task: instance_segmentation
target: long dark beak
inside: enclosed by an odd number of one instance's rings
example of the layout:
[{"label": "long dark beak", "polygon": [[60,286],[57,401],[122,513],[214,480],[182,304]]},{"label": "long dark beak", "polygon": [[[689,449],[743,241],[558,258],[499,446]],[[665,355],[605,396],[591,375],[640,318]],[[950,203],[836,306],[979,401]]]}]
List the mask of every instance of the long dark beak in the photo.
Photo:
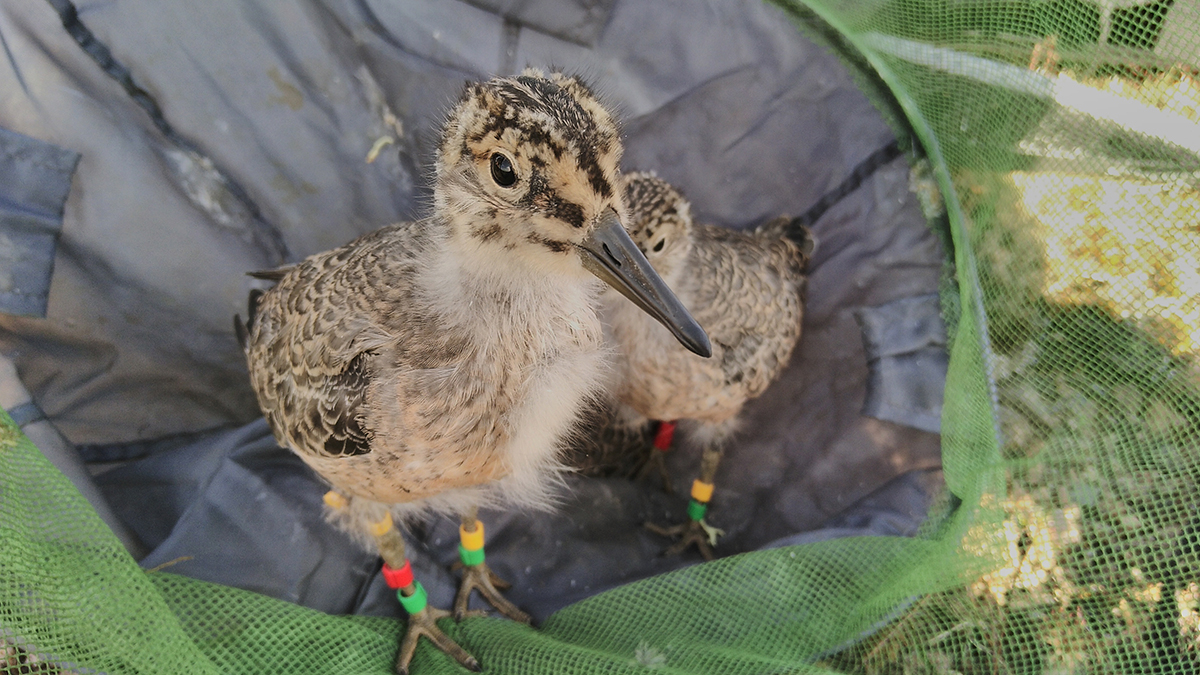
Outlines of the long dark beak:
[{"label": "long dark beak", "polygon": [[600,222],[590,236],[578,246],[584,266],[599,278],[623,294],[641,309],[664,325],[687,349],[705,358],[710,357],[712,352],[708,336],[653,268],[625,231],[615,211],[610,207],[602,214]]}]

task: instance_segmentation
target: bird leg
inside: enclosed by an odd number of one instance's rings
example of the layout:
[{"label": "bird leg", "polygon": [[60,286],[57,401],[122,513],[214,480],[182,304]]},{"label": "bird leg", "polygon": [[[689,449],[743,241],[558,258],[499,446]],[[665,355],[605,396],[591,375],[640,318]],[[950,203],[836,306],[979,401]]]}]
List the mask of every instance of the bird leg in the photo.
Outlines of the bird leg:
[{"label": "bird leg", "polygon": [[700,477],[693,484],[688,508],[689,522],[665,528],[647,521],[644,525],[647,529],[659,535],[671,537],[680,537],[679,541],[665,551],[663,555],[677,555],[694,544],[706,561],[714,560],[713,548],[724,531],[707,524],[704,518],[714,490],[713,481],[722,456],[723,445],[719,442],[713,442],[706,447],[702,456]]},{"label": "bird leg", "polygon": [[[437,620],[453,617],[451,612],[425,605],[425,590],[417,584],[416,589],[419,593],[419,599],[416,595],[402,596],[402,604],[407,597],[410,603],[422,605],[422,609],[410,614],[407,629],[403,637],[395,666],[395,670],[398,675],[409,675],[408,667],[414,655],[419,638],[423,636],[430,640],[436,647],[456,660],[465,668],[479,673],[482,669],[477,660],[456,643],[437,626]],[[406,593],[411,586],[399,592]]]},{"label": "bird leg", "polygon": [[[477,660],[456,643],[437,626],[437,621],[452,616],[448,611],[428,606],[426,591],[419,581],[414,579],[410,563],[406,556],[406,547],[402,536],[393,525],[391,514],[386,512],[380,521],[370,524],[369,529],[376,542],[380,555],[384,561],[382,573],[388,586],[397,591],[397,597],[409,616],[405,633],[401,641],[395,668],[397,675],[408,675],[410,663],[414,655],[420,637],[425,637],[439,649],[456,660],[466,669],[479,673],[481,667]],[[324,500],[329,507],[335,510],[347,508],[346,498],[334,490],[325,494]]]},{"label": "bird leg", "polygon": [[674,494],[672,483],[665,464],[665,453],[670,450],[672,443],[676,426],[675,421],[665,421],[660,421],[649,456],[637,474],[636,480],[640,481],[645,480],[652,472],[657,472],[661,479],[664,492],[670,495]]},{"label": "bird leg", "polygon": [[467,615],[468,601],[473,590],[478,590],[483,598],[504,615],[518,622],[530,624],[531,617],[502,595],[497,587],[510,587],[511,585],[497,577],[491,570],[484,560],[484,530],[482,522],[477,519],[477,508],[471,508],[469,512],[463,515],[460,530],[460,555],[462,563],[463,578],[454,602],[454,613],[457,619]]}]

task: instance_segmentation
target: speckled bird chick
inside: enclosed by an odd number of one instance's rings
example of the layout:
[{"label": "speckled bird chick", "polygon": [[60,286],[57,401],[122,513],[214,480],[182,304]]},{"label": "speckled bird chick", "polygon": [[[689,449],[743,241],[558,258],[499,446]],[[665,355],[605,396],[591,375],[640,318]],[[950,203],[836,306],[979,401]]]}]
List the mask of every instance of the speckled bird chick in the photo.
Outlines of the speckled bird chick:
[{"label": "speckled bird chick", "polygon": [[284,269],[258,275],[279,282],[252,302],[249,326],[239,328],[259,402],[279,443],[293,450],[335,488],[326,498],[340,524],[378,546],[411,619],[396,667],[404,673],[421,634],[472,669],[479,665],[433,623],[446,613],[425,606],[421,586],[407,574],[403,540],[390,524],[429,511],[461,515],[464,547],[478,546],[477,558],[462,554],[466,569],[454,610],[461,618],[473,587],[509,617],[529,619],[494,589],[483,555],[476,507],[491,502],[543,507],[550,503],[560,443],[586,402],[600,387],[609,367],[597,310],[601,279],[625,292],[700,354],[709,350],[705,334],[655,273],[621,227],[618,163],[622,149],[615,120],[584,85],[573,77],[530,70],[519,76],[468,85],[444,126],[436,163],[433,215],[421,221],[390,226]]},{"label": "speckled bird chick", "polygon": [[[661,421],[690,420],[690,436],[705,447],[700,482],[705,483],[688,514],[701,516],[671,531],[651,527],[664,534],[684,534],[684,538],[671,552],[677,552],[694,542],[708,559],[717,533],[702,521],[724,442],[735,429],[737,418],[746,402],[760,395],[787,365],[801,333],[807,267],[814,245],[808,229],[791,226],[788,218],[778,218],[748,233],[693,222],[688,201],[674,187],[650,173],[632,173],[623,177],[630,236],[705,329],[713,344],[713,358],[700,359],[680,348],[669,334],[614,296],[606,303],[605,318],[621,356],[621,381],[615,396],[638,416]],[[652,458],[661,463],[661,452],[652,452]]]}]

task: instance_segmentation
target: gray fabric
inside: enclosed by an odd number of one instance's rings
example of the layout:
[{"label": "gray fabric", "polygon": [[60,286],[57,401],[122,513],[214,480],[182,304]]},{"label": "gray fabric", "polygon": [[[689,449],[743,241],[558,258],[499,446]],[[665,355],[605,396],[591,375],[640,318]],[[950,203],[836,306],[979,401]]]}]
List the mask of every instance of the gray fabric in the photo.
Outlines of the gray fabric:
[{"label": "gray fabric", "polygon": [[[592,48],[517,24],[477,6],[453,1],[321,0],[287,3],[241,0],[202,6],[180,0],[129,0],[86,7],[80,18],[152,94],[175,131],[204,154],[183,153],[69,37],[47,3],[0,6],[8,67],[0,69],[0,124],[83,153],[66,216],[46,322],[0,317],[0,350],[15,354],[22,377],[45,412],[72,442],[86,444],[137,441],[249,421],[257,412],[230,324],[253,282],[243,272],[272,265],[273,255],[239,229],[241,211],[218,177],[236,179],[296,257],[333,247],[385,223],[421,214],[427,202],[426,169],[441,116],[467,79],[527,64],[551,64],[586,73],[626,121],[626,168],[653,169],[685,190],[704,219],[740,228],[783,213],[801,213],[892,135],[831,54],[802,39],[777,9],[750,1],[713,5],[692,0],[614,3]],[[377,139],[395,138],[370,165],[364,160]]]},{"label": "gray fabric", "polygon": [[[163,451],[100,475],[96,480],[116,511],[153,550],[140,563],[146,568],[165,566],[175,573],[256,591],[328,612],[396,616],[401,612],[394,593],[382,580],[377,556],[362,549],[322,518],[323,483],[295,455],[276,446],[264,420]],[[643,521],[685,517],[683,502],[653,487],[619,479],[590,479],[571,477],[555,514],[484,511],[480,516],[486,524],[488,564],[515,586],[506,594],[540,622],[557,609],[620,584],[697,563],[696,556],[662,558],[663,540],[644,530]],[[903,474],[845,510],[824,529],[765,544],[776,546],[850,535],[913,536],[919,527],[941,482],[939,470]],[[407,533],[410,559],[434,606],[449,607],[457,586],[456,576],[448,570],[457,559],[458,522],[440,517]]]},{"label": "gray fabric", "polygon": [[[320,514],[321,483],[293,455],[275,447],[258,413],[230,323],[254,283],[243,272],[270,265],[272,255],[239,229],[218,175],[236,180],[295,257],[327,249],[383,224],[422,213],[428,201],[427,168],[441,116],[467,79],[551,63],[587,75],[625,121],[625,169],[653,170],[685,191],[699,220],[738,228],[806,210],[893,135],[835,57],[804,39],[776,8],[754,2],[709,3],[697,0],[565,4],[560,15],[537,3],[369,0],[233,1],[203,5],[183,0],[128,0],[89,5],[80,18],[156,99],[175,132],[200,152],[184,155],[69,38],[48,6],[0,4],[0,25],[10,65],[0,71],[0,124],[79,150],[83,156],[67,206],[46,321],[0,317],[0,350],[13,353],[22,377],[51,419],[92,457],[145,457],[97,477],[115,510],[152,550],[143,563],[332,610],[395,615],[395,599],[377,576],[378,561],[327,525]],[[861,414],[871,376],[855,310],[937,292],[943,253],[908,188],[908,168],[898,160],[884,167],[812,225],[817,239],[802,341],[782,378],[748,408],[719,473],[710,522],[727,530],[720,554],[750,550],[822,525],[908,472],[939,467],[938,435]],[[643,520],[685,519],[686,497],[618,479],[576,479],[555,514],[486,513],[489,562],[517,585],[509,596],[541,618],[557,607],[613,585],[697,561],[658,557],[669,543],[641,529]],[[443,567],[455,557],[454,522],[435,519],[412,532],[414,563],[435,604],[446,606],[454,579]],[[699,448],[681,447],[667,457],[676,486],[688,486],[697,473]],[[371,164],[366,155],[382,138],[392,138]],[[223,428],[180,441],[178,435]]]},{"label": "gray fabric", "polygon": [[0,312],[37,317],[45,317],[57,238],[62,226],[63,209],[79,157],[77,153],[0,127]]},{"label": "gray fabric", "polygon": [[151,550],[140,562],[147,569],[167,564],[171,571],[201,579],[231,585],[304,604],[328,612],[351,612],[358,588],[380,569],[375,557],[358,548],[322,519],[324,489],[315,475],[292,454],[277,447],[263,419],[242,427],[215,433],[196,442],[153,454],[146,459],[104,472],[95,479],[114,510]]},{"label": "gray fabric", "polygon": [[863,414],[935,433],[939,432],[944,388],[948,365],[946,330],[940,314],[940,302],[937,293],[910,298],[903,298],[881,306],[860,308],[854,314],[861,328],[870,374],[867,395],[863,405]]},{"label": "gray fabric", "polygon": [[[93,481],[81,457],[44,416],[36,404],[30,400],[30,394],[20,380],[15,366],[10,359],[0,353],[0,407],[9,413],[12,420],[28,439],[74,486],[132,555],[138,558],[147,552],[110,508],[107,501]],[[28,476],[0,476],[0,491],[4,491],[6,481],[19,481],[28,480]]]},{"label": "gray fabric", "polygon": [[18,428],[22,428],[30,423],[46,419],[45,415],[37,405],[32,401],[28,401],[5,411],[13,422]]},{"label": "gray fabric", "polygon": [[923,525],[931,506],[931,499],[945,482],[940,469],[925,470],[917,470],[901,475],[826,523],[822,528],[785,537],[766,544],[763,548],[777,548],[852,536],[892,536],[911,537],[917,535]]},{"label": "gray fabric", "polygon": [[589,46],[595,44],[607,22],[615,0],[578,0],[574,1],[552,0],[466,0],[472,4],[496,14],[519,26],[526,26],[563,40]]}]

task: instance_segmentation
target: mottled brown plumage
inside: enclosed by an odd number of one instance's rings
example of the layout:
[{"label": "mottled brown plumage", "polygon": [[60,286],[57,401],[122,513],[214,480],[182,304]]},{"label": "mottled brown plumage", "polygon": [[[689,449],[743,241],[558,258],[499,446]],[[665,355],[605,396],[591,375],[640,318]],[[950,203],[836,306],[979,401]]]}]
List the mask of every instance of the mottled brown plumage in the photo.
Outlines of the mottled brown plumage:
[{"label": "mottled brown plumage", "polygon": [[[610,370],[597,311],[602,278],[645,272],[652,288],[665,288],[619,227],[622,206],[617,166],[622,150],[615,121],[580,82],[568,76],[528,71],[522,76],[469,85],[444,127],[436,167],[433,214],[425,220],[389,226],[273,275],[278,283],[258,300],[244,341],[252,383],[276,437],[331,483],[342,496],[336,521],[363,539],[385,511],[400,520],[426,510],[462,515],[473,526],[475,507],[489,501],[537,506],[549,504],[560,442]],[[686,313],[674,298],[643,289],[643,300],[674,321],[671,326],[694,344],[703,343],[703,331],[680,326]],[[395,559],[403,564],[403,540],[390,538]],[[436,625],[422,618],[421,631],[436,630]],[[412,636],[401,655],[411,655]],[[635,258],[619,257],[624,246]]]},{"label": "mottled brown plumage", "polygon": [[[792,229],[787,218],[778,218],[746,233],[692,222],[689,202],[672,186],[652,174],[635,173],[623,177],[630,236],[708,333],[714,349],[712,359],[700,359],[678,347],[668,333],[614,297],[606,305],[604,314],[612,341],[618,346],[620,367],[616,397],[637,415],[654,420],[689,420],[689,436],[718,454],[722,443],[735,428],[738,415],[747,401],[761,395],[785,368],[801,333],[807,266],[814,244],[806,229]],[[637,423],[626,418],[626,426]]]},{"label": "mottled brown plumage", "polygon": [[[345,493],[389,504],[428,505],[439,496],[453,512],[452,496],[466,503],[489,496],[481,487],[516,473],[536,493],[550,471],[557,438],[568,428],[579,406],[596,389],[603,363],[593,301],[600,285],[580,264],[575,244],[585,238],[612,200],[620,148],[614,122],[590,96],[576,97],[574,79],[529,77],[472,85],[447,122],[438,159],[434,214],[426,220],[387,227],[295,265],[259,300],[246,351],[260,404],[279,440]],[[526,417],[547,414],[539,393],[550,382],[566,401],[532,450],[511,447]],[[497,186],[490,175],[492,156],[501,151],[525,179],[511,189]],[[579,159],[580,148],[608,150],[588,163]],[[546,494],[508,494],[508,498],[537,504]],[[557,214],[571,211],[566,223]]]},{"label": "mottled brown plumage", "polygon": [[629,420],[624,418],[618,403],[610,398],[603,398],[585,409],[577,428],[568,441],[567,449],[563,457],[564,464],[581,476],[603,478],[616,477],[633,478],[645,466],[650,454],[654,428],[645,418]]},{"label": "mottled brown plumage", "polygon": [[783,218],[746,233],[692,222],[689,203],[676,189],[651,174],[635,173],[625,176],[630,236],[710,335],[714,356],[703,360],[679,347],[669,334],[626,303],[612,301],[606,314],[625,369],[619,399],[651,419],[693,419],[718,426],[735,418],[746,401],[759,396],[784,368],[801,333],[807,255],[795,241],[783,236]]},{"label": "mottled brown plumage", "polygon": [[787,364],[801,333],[807,262],[813,247],[785,236],[787,218],[781,218],[746,233],[692,222],[689,203],[676,189],[651,174],[635,173],[625,176],[629,234],[707,332],[713,345],[713,357],[701,360],[678,346],[668,333],[618,298],[607,304],[605,316],[619,350],[623,378],[617,394],[622,402],[648,418],[661,420],[690,419],[713,425],[725,425],[736,417],[746,402],[760,395]]}]

